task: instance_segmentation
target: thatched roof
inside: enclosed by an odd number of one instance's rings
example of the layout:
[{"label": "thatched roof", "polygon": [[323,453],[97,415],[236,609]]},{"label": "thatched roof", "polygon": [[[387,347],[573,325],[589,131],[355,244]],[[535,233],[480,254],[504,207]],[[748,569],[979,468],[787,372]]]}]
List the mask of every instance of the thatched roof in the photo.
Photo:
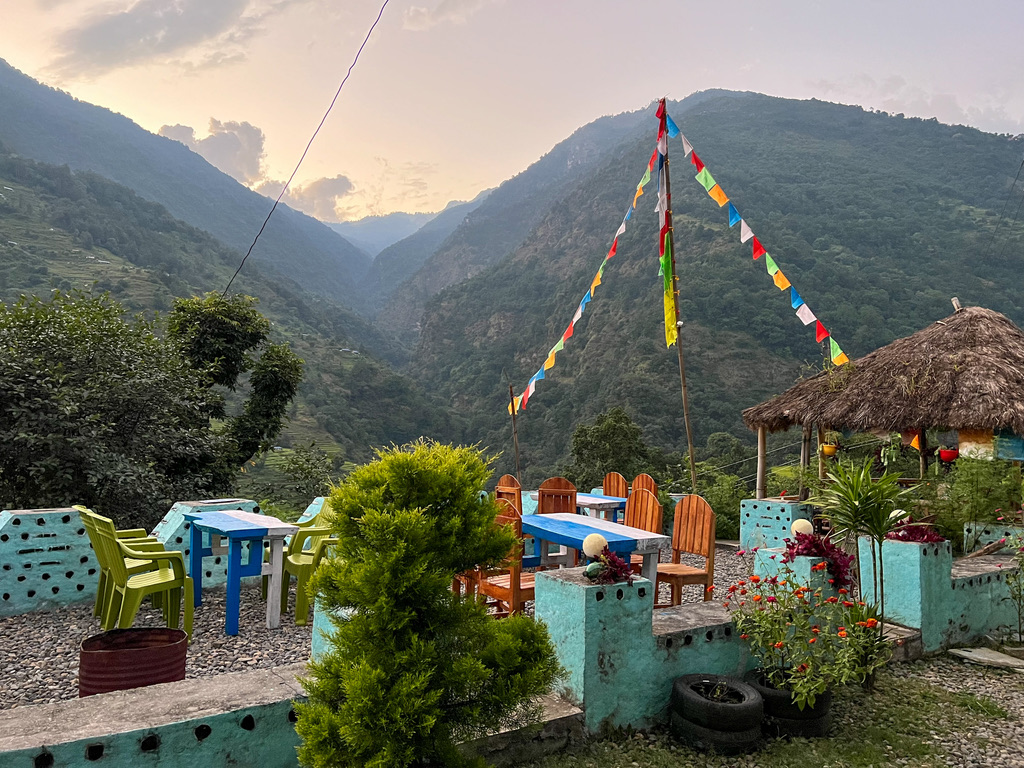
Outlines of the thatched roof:
[{"label": "thatched roof", "polygon": [[764,425],[770,431],[780,431],[795,425],[815,424],[836,429],[862,430],[877,429],[896,431],[933,427],[956,429],[1008,429],[1024,435],[1024,333],[1004,315],[981,307],[969,307],[846,365],[802,381],[780,395],[743,412],[744,421],[752,430]]}]

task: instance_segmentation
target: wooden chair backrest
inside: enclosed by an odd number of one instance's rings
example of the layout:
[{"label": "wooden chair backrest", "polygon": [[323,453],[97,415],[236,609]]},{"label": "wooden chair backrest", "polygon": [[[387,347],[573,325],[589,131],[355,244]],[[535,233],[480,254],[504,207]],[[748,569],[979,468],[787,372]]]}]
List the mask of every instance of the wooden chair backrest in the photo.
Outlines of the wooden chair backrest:
[{"label": "wooden chair backrest", "polygon": [[631,487],[631,492],[635,492],[642,489],[649,491],[656,496],[658,495],[658,489],[657,485],[651,476],[645,473],[641,473],[633,479]]},{"label": "wooden chair backrest", "polygon": [[538,499],[537,514],[576,513],[576,497],[577,491],[574,485],[563,477],[554,477],[543,482],[540,486],[538,492]]},{"label": "wooden chair backrest", "polygon": [[648,490],[635,490],[627,499],[625,510],[624,525],[655,533],[662,533],[663,523],[663,509],[656,496]]},{"label": "wooden chair backrest", "polygon": [[625,498],[628,496],[628,485],[624,476],[617,472],[608,472],[604,478],[602,491],[604,495]]},{"label": "wooden chair backrest", "polygon": [[520,514],[522,510],[522,505],[521,486],[517,479],[511,475],[507,474],[500,477],[497,482],[495,490],[495,496],[496,500],[508,500]]},{"label": "wooden chair backrest", "polygon": [[500,510],[493,523],[498,527],[512,526],[517,541],[502,564],[495,569],[482,569],[480,574],[484,577],[501,574],[510,571],[517,575],[521,570],[524,551],[522,529],[522,517],[507,499],[496,500]]},{"label": "wooden chair backrest", "polygon": [[676,505],[672,542],[673,562],[678,563],[680,553],[695,554],[706,558],[709,570],[713,569],[716,531],[716,516],[708,502],[699,495],[691,494],[682,498]]}]

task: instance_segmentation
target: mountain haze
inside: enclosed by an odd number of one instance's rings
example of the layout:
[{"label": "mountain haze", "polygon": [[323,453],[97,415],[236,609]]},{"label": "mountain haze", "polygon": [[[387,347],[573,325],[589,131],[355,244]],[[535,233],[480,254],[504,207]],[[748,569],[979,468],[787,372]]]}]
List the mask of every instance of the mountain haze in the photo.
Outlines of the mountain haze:
[{"label": "mountain haze", "polygon": [[[709,92],[696,102],[670,104],[669,111],[714,176],[806,301],[852,359],[949,314],[951,297],[997,310],[1024,324],[1024,299],[1019,289],[1024,228],[998,217],[1009,194],[1015,210],[1021,194],[1010,189],[1024,149],[1024,140],[816,101],[793,101],[752,94]],[[511,447],[506,373],[519,394],[567,325],[608,248],[654,146],[656,122],[651,108],[625,142],[594,149],[599,159],[549,203],[510,254],[439,292],[426,304],[414,367],[424,383],[470,419],[469,436],[499,450]],[[823,361],[810,330],[796,319],[787,294],[775,288],[762,260],[754,261],[727,216],[692,177],[695,173],[676,138],[671,144],[674,219],[689,390],[698,446],[715,430],[751,438],[740,421],[740,410],[790,386],[802,371],[820,370]],[[656,178],[643,197],[586,313],[518,421],[527,482],[535,482],[566,459],[573,426],[612,406],[623,405],[655,445],[680,451],[685,446],[675,351],[664,347],[655,214]],[[481,243],[506,242],[482,225],[475,231]],[[499,471],[512,461],[507,451]]]},{"label": "mountain haze", "polygon": [[[272,201],[243,186],[179,143],[147,132],[127,118],[36,82],[0,60],[0,142],[15,154],[56,165],[67,165],[74,170],[89,170],[124,185],[145,198],[163,205],[173,216],[212,234],[225,244],[245,253],[272,206]],[[351,300],[357,283],[369,267],[369,257],[321,222],[282,205],[278,207],[251,257],[270,270],[290,278],[307,290],[343,302]]]},{"label": "mountain haze", "polygon": [[355,221],[335,222],[327,224],[330,228],[341,235],[349,242],[358,247],[371,257],[375,256],[387,247],[413,234],[435,217],[437,213],[414,213],[396,212],[389,214],[374,216],[368,216]]}]

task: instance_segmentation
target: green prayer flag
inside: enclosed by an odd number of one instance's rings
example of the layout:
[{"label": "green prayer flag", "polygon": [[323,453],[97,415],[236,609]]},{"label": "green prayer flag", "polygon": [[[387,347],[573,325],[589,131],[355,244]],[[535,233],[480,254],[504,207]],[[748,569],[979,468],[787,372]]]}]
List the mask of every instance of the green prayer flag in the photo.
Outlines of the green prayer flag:
[{"label": "green prayer flag", "polygon": [[843,351],[835,340],[830,335],[830,356],[833,358],[838,357]]},{"label": "green prayer flag", "polygon": [[697,181],[701,183],[708,192],[715,186],[716,182],[705,166],[695,177]]},{"label": "green prayer flag", "polygon": [[651,171],[649,166],[645,171],[644,175],[639,183],[639,186],[642,187],[649,183],[651,178]]},{"label": "green prayer flag", "polygon": [[560,351],[564,349],[564,339],[560,339],[552,348],[549,352],[549,355],[556,352]]},{"label": "green prayer flag", "polygon": [[767,269],[769,275],[773,275],[780,270],[777,265],[774,261],[770,256],[771,255],[765,254],[766,261],[766,265]]}]

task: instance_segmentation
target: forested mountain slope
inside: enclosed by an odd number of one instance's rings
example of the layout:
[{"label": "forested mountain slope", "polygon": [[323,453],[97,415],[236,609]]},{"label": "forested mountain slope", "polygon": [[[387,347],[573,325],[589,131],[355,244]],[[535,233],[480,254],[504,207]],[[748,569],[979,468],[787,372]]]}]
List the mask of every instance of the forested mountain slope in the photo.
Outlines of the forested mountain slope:
[{"label": "forested mountain slope", "polygon": [[349,242],[358,247],[373,258],[384,249],[412,235],[437,216],[433,213],[417,213],[395,212],[389,214],[370,216],[354,221],[335,222],[327,224],[331,229],[340,234]]},{"label": "forested mountain slope", "polygon": [[[13,153],[44,162],[92,171],[133,189],[140,196],[163,205],[173,216],[210,233],[229,246],[245,252],[270,209],[273,202],[243,186],[179,143],[150,133],[123,116],[75,99],[70,95],[38,83],[0,60],[0,141]],[[353,297],[355,286],[369,266],[370,258],[319,221],[280,205],[251,257],[268,269],[290,278],[309,291],[346,303]]]},{"label": "forested mountain slope", "polygon": [[[201,231],[170,216],[165,209],[100,176],[35,162],[0,151],[0,300],[9,301],[22,294],[47,296],[53,288],[107,290],[131,311],[168,311],[174,298],[223,289],[242,255]],[[347,459],[356,461],[370,458],[372,447],[428,435],[447,440],[458,438],[448,415],[415,382],[391,369],[381,358],[401,362],[403,352],[355,313],[308,293],[290,280],[264,275],[258,265],[247,265],[231,289],[260,298],[258,308],[273,322],[272,341],[288,341],[306,364],[304,381],[290,414],[291,422],[279,441],[285,444],[313,439],[323,444],[331,439],[343,448]]]},{"label": "forested mountain slope", "polygon": [[[711,94],[687,112],[670,103],[669,109],[705,164],[800,293],[852,359],[950,313],[950,297],[997,310],[1024,324],[1024,295],[1020,291],[1023,227],[999,218],[1024,151],[1024,142],[971,129],[814,101],[792,101],[751,94]],[[469,436],[495,448],[511,449],[506,370],[518,394],[564,331],[609,246],[654,146],[656,122],[651,108],[641,129],[551,205],[511,255],[440,293],[427,304],[414,366],[424,383],[470,417]],[[764,258],[755,262],[726,215],[693,178],[695,172],[676,139],[671,142],[676,249],[680,268],[684,348],[698,445],[715,430],[747,435],[739,411],[791,385],[802,371],[823,365],[812,331],[795,317],[787,293],[781,293],[766,273]],[[583,319],[520,418],[520,443],[533,480],[566,458],[573,426],[612,406],[623,405],[654,444],[678,450],[685,446],[675,351],[664,346],[655,216],[656,181],[652,181]],[[480,228],[480,241],[499,240]]]}]

